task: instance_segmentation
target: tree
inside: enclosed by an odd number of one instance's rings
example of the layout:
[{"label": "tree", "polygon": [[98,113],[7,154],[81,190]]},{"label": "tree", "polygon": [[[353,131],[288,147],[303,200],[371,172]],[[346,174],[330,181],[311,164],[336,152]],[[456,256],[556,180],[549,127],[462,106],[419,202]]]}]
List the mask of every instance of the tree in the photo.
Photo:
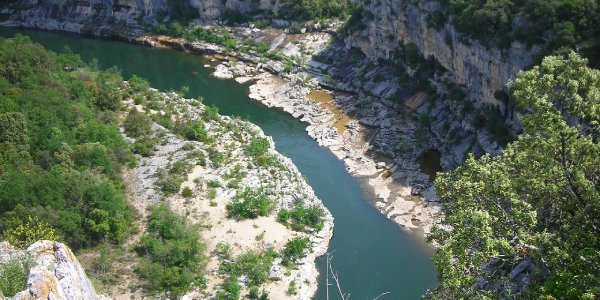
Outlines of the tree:
[{"label": "tree", "polygon": [[19,149],[26,150],[29,148],[28,142],[27,127],[24,115],[19,112],[12,112],[8,113],[4,113],[0,114],[0,143],[11,143]]},{"label": "tree", "polygon": [[442,174],[436,181],[438,196],[442,199],[446,214],[443,228],[435,228],[430,239],[439,246],[433,258],[440,276],[439,286],[428,294],[428,298],[509,298],[518,297],[539,299],[572,298],[590,299],[600,296],[600,188],[600,71],[586,67],[587,61],[571,52],[567,57],[550,56],[544,59],[541,65],[520,74],[510,86],[513,95],[524,110],[522,135],[514,142],[508,145],[501,156],[493,157],[486,155],[479,159],[470,156],[463,166],[453,172]]}]

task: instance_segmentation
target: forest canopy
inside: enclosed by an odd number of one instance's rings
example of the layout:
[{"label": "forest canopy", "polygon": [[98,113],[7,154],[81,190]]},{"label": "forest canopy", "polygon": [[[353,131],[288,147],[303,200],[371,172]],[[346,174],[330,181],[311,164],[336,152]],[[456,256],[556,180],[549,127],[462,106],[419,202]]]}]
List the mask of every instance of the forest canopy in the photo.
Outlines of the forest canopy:
[{"label": "forest canopy", "polygon": [[[121,135],[118,127],[117,116],[124,90],[123,79],[115,70],[99,71],[88,68],[77,55],[67,52],[58,54],[45,50],[41,45],[32,43],[28,37],[18,35],[12,38],[0,40],[0,229],[3,239],[16,239],[5,235],[18,233],[16,238],[25,241],[41,238],[38,232],[51,232],[74,249],[90,246],[104,241],[119,242],[126,238],[131,217],[125,201],[121,173],[121,167],[132,159],[128,144]],[[30,228],[34,225],[49,228],[25,232],[19,228]]]},{"label": "forest canopy", "polygon": [[468,298],[473,299],[504,298],[548,299],[596,299],[600,294],[600,71],[589,68],[586,61],[572,52],[566,56],[551,56],[544,59],[541,65],[520,73],[517,79],[509,85],[513,95],[526,113],[523,118],[524,131],[518,140],[508,145],[501,156],[493,157],[486,155],[479,159],[471,157],[455,171],[443,174],[436,181],[436,187],[446,212],[445,227],[435,229],[430,239],[438,245],[434,259],[440,278],[439,286],[428,294],[429,298],[438,299]]}]

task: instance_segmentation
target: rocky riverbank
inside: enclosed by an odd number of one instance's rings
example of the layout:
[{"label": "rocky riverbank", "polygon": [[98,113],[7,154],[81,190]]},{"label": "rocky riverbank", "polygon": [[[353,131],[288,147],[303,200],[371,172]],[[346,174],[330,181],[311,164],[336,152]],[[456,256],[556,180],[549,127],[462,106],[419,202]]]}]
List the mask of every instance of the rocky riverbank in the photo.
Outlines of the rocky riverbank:
[{"label": "rocky riverbank", "polygon": [[[329,66],[314,59],[318,55],[331,49],[332,34],[324,32],[318,32],[299,35],[278,35],[276,30],[265,31],[247,28],[232,31],[241,40],[245,38],[258,39],[271,45],[271,51],[279,51],[290,58],[305,57],[306,62],[284,72],[284,64],[280,61],[266,59],[255,53],[233,53],[222,47],[201,42],[193,42],[185,44],[187,51],[215,56],[216,67],[213,76],[224,79],[233,79],[240,83],[251,82],[249,97],[271,107],[279,108],[309,124],[306,131],[321,145],[327,147],[340,159],[344,161],[349,173],[366,181],[372,189],[374,196],[373,204],[384,214],[404,228],[427,234],[435,224],[439,223],[443,215],[429,176],[421,172],[417,159],[430,149],[441,146],[433,134],[425,132],[419,144],[415,139],[417,123],[409,117],[404,117],[398,106],[383,99],[371,96],[342,82],[336,82],[327,73]],[[401,154],[395,153],[398,143],[413,144]],[[451,165],[446,157],[445,166]]]}]

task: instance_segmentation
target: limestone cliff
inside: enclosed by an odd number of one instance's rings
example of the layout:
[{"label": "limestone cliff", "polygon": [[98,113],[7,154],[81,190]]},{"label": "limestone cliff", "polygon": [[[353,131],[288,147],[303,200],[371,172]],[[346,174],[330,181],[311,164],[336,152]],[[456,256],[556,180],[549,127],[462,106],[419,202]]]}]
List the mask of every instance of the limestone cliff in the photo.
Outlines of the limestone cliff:
[{"label": "limestone cliff", "polygon": [[25,257],[30,257],[33,263],[28,276],[26,289],[18,293],[10,299],[20,300],[31,299],[88,299],[92,300],[109,298],[97,295],[85,272],[72,252],[67,246],[59,242],[45,241],[38,241],[30,246],[25,250],[16,250],[7,242],[0,243],[0,262],[4,263],[10,260]]},{"label": "limestone cliff", "polygon": [[192,7],[197,8],[198,9],[200,18],[205,19],[218,19],[224,12],[228,10],[240,13],[247,14],[259,11],[272,11],[277,10],[280,6],[280,0],[255,0],[251,1],[247,0],[189,0]]},{"label": "limestone cliff", "polygon": [[[172,13],[182,14],[181,10],[177,12],[172,11],[185,6],[174,6],[172,1],[166,0],[83,0],[79,1],[65,0],[21,0],[14,3],[18,13],[24,18],[34,18],[61,21],[67,21],[81,23],[96,22],[109,20],[116,23],[124,22],[130,25],[137,25],[142,21],[151,22],[155,21],[157,16]],[[260,11],[270,11],[277,10],[280,6],[280,0],[260,0],[256,1],[246,0],[177,0],[189,5],[190,9],[197,9],[199,18],[205,20],[214,20],[220,18],[227,10],[243,14],[249,14]]]},{"label": "limestone cliff", "polygon": [[486,104],[498,106],[502,108],[504,104],[494,97],[495,92],[504,89],[507,82],[517,74],[519,70],[523,70],[531,65],[538,48],[528,49],[521,43],[513,42],[509,49],[487,48],[478,42],[461,37],[452,25],[447,23],[440,29],[436,29],[428,24],[428,17],[435,11],[441,8],[438,1],[421,1],[399,0],[375,0],[367,1],[363,0],[363,18],[364,30],[350,34],[346,39],[346,44],[350,47],[359,47],[370,59],[393,59],[393,55],[400,43],[406,44],[411,43],[416,45],[423,56],[428,57],[432,56],[446,69],[452,73],[455,83],[465,86],[470,97],[477,105]]},{"label": "limestone cliff", "polygon": [[133,20],[139,17],[153,17],[158,11],[167,9],[168,0],[85,0],[81,1],[61,0],[23,0],[18,2],[18,6],[21,11],[26,11],[29,15],[33,17],[62,20],[79,21],[86,21],[101,20],[107,18],[114,18],[115,21],[128,21]]}]

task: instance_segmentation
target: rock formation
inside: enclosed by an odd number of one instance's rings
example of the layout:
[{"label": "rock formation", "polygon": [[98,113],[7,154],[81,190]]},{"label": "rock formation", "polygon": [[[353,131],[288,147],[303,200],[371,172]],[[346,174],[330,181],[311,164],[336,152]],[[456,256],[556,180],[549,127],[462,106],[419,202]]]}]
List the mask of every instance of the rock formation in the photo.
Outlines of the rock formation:
[{"label": "rock formation", "polygon": [[38,241],[30,246],[25,250],[18,250],[13,247],[7,242],[0,243],[0,262],[5,263],[10,260],[29,257],[32,261],[32,264],[27,281],[27,288],[9,299],[21,300],[30,299],[78,299],[88,299],[92,300],[101,299],[109,299],[104,296],[97,295],[91,283],[82,267],[73,253],[67,246],[59,242],[47,241]]},{"label": "rock formation", "polygon": [[492,47],[486,47],[478,42],[461,37],[454,27],[447,23],[439,30],[428,24],[428,17],[435,11],[441,8],[438,1],[420,1],[398,0],[375,0],[371,1],[363,1],[363,22],[366,26],[365,30],[351,34],[346,39],[347,47],[359,47],[370,59],[393,59],[394,53],[400,44],[414,43],[425,58],[433,56],[442,66],[453,74],[454,83],[465,87],[477,106],[482,103],[501,107],[505,105],[493,95],[498,91],[503,90],[510,79],[514,78],[519,71],[527,68],[532,64],[534,55],[539,49],[535,47],[530,49],[518,42],[513,42],[508,49],[500,49]]}]

